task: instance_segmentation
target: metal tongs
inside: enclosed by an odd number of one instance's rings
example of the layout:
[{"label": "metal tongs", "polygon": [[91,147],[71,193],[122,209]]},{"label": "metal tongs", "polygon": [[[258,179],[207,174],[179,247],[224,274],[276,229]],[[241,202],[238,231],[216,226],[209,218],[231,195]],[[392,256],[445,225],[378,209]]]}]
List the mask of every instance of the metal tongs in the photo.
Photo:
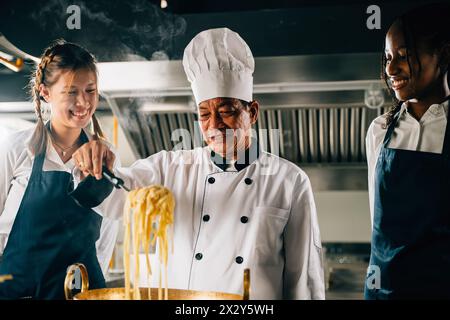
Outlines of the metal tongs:
[{"label": "metal tongs", "polygon": [[108,169],[106,166],[103,166],[102,169],[102,176],[111,183],[114,187],[118,189],[120,188],[128,192],[131,191],[129,190],[131,189],[124,185],[124,181],[121,178],[117,177],[110,171]]}]

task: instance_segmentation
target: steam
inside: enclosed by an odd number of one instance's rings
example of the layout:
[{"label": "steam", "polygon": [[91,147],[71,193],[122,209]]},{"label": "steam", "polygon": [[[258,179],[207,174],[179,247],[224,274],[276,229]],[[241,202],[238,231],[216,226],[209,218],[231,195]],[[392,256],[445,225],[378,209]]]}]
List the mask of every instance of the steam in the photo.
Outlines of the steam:
[{"label": "steam", "polygon": [[[102,0],[94,1],[80,0],[75,3],[71,0],[50,0],[31,14],[31,18],[40,24],[44,32],[55,38],[63,37],[84,46],[97,57],[98,61],[120,61],[165,60],[170,59],[174,54],[174,44],[179,37],[183,36],[186,30],[186,22],[182,17],[162,11],[159,7],[145,0],[115,1]],[[66,11],[69,6],[75,4],[81,8],[81,30],[69,30],[66,26],[67,19],[70,15]]]},{"label": "steam", "polygon": [[[147,0],[130,0],[124,1],[98,0],[94,1],[84,0],[49,0],[42,6],[36,8],[30,17],[41,26],[40,32],[46,33],[52,39],[63,38],[81,45],[94,54],[99,62],[118,61],[138,61],[179,59],[175,44],[185,35],[187,25],[185,19],[179,16],[165,12]],[[132,103],[120,111],[121,124],[130,133],[141,156],[148,154],[148,142],[143,137],[143,132],[148,132],[158,125],[155,117],[139,112],[139,108],[146,103],[159,103],[164,102],[164,97],[140,97],[131,99]],[[81,13],[81,30],[69,30],[66,25],[67,20],[71,14],[67,13],[67,8],[72,5],[79,6]],[[48,45],[43,43],[42,47]]]}]

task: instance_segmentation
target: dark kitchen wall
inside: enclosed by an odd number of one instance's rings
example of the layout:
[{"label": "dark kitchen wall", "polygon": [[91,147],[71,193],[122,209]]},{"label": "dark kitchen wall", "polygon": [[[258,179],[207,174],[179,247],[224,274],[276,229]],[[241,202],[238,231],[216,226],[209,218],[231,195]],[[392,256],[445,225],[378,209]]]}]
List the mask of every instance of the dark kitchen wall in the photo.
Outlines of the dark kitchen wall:
[{"label": "dark kitchen wall", "polygon": [[[270,56],[361,52],[376,52],[380,50],[386,28],[395,16],[408,9],[425,2],[421,1],[344,1],[248,1],[191,1],[179,1],[168,0],[168,8],[163,10],[157,5],[160,1],[138,0],[117,1],[105,0],[90,1],[46,0],[27,1],[20,0],[12,2],[1,1],[0,7],[0,31],[14,44],[25,52],[38,56],[51,41],[60,37],[83,45],[96,55],[99,61],[113,61],[181,59],[184,48],[194,35],[203,30],[215,27],[228,27],[239,33],[247,41],[255,56]],[[27,99],[24,89],[30,69],[26,69],[20,73],[11,73],[0,66],[0,101],[14,101]],[[381,22],[382,30],[369,30],[366,26],[366,19],[370,16],[365,12],[369,4],[378,4],[381,9]],[[81,7],[81,30],[69,30],[66,25],[69,15],[66,11],[72,3]]]},{"label": "dark kitchen wall", "polygon": [[[51,40],[61,37],[81,43],[96,53],[101,61],[126,59],[128,55],[137,55],[150,60],[155,53],[166,54],[157,58],[166,56],[171,59],[180,59],[184,48],[196,33],[209,28],[226,26],[240,33],[249,44],[255,56],[267,56],[345,52],[369,52],[378,51],[385,30],[370,30],[366,26],[368,1],[296,1],[289,8],[286,1],[281,1],[278,8],[276,2],[261,1],[260,9],[250,1],[227,1],[225,6],[207,5],[207,3],[222,3],[218,1],[192,1],[196,6],[189,10],[189,1],[176,1],[168,0],[169,6],[166,11],[161,9],[151,1],[143,0],[114,1],[108,0],[87,1],[47,0],[28,1],[20,0],[9,3],[2,2],[0,16],[0,31],[20,48],[37,56]],[[381,27],[385,29],[393,18],[400,13],[426,1],[378,1],[381,12]],[[69,30],[66,26],[66,20],[71,15],[65,12],[71,3],[81,7],[81,30]],[[205,8],[203,12],[199,6],[202,2]],[[171,3],[175,9],[171,10]]]}]

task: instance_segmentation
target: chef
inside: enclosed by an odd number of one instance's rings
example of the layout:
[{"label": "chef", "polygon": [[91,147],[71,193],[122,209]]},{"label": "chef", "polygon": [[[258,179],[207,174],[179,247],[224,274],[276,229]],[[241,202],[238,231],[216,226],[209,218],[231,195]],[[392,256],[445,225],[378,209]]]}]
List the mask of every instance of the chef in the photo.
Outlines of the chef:
[{"label": "chef", "polygon": [[[115,174],[124,180],[126,185],[134,189],[155,184],[163,185],[172,191],[177,202],[174,217],[174,252],[169,258],[168,275],[169,287],[183,289],[243,294],[243,269],[251,268],[251,299],[324,299],[324,280],[321,242],[315,205],[309,177],[297,165],[262,150],[252,134],[252,127],[258,119],[259,103],[252,98],[254,61],[250,48],[238,34],[226,28],[205,30],[195,36],[184,51],[183,66],[191,86],[198,110],[200,128],[207,146],[190,150],[162,151],[135,163],[130,168],[115,168]],[[114,157],[100,141],[86,143],[73,156],[80,170],[101,179],[101,161],[112,162]],[[126,195],[122,189],[116,189],[95,210],[103,214],[108,213],[110,217],[121,217]]]}]

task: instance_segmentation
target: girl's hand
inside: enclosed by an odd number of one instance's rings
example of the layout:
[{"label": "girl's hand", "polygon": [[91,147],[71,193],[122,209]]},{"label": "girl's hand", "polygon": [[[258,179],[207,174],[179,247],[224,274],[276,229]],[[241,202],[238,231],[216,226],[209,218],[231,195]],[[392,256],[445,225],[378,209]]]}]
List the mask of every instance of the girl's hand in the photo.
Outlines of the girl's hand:
[{"label": "girl's hand", "polygon": [[111,171],[113,170],[113,166],[115,159],[115,155],[108,147],[105,143],[100,140],[93,140],[83,145],[73,153],[72,157],[76,165],[80,170],[84,176],[92,175],[99,181],[102,177],[102,165],[105,164],[107,168]]}]

